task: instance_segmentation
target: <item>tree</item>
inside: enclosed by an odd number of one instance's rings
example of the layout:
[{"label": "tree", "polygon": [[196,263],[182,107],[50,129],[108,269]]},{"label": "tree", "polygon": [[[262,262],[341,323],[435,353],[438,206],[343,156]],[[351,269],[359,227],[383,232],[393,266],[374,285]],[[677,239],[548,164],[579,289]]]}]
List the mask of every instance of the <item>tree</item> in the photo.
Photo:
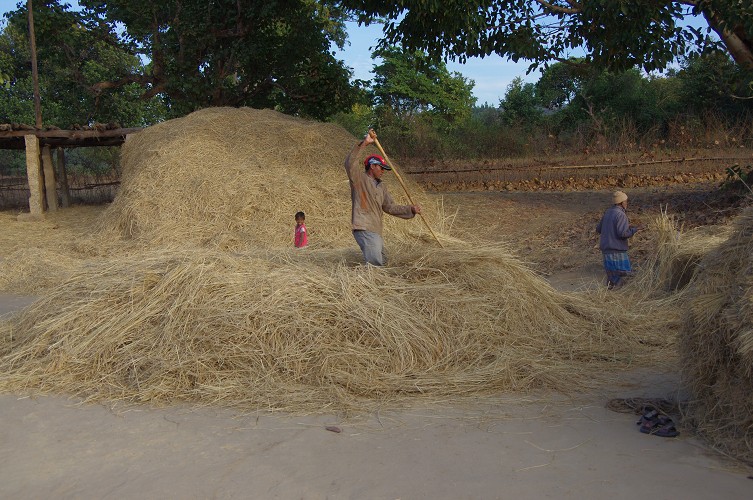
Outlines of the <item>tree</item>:
[{"label": "tree", "polygon": [[[574,48],[580,47],[586,52],[584,63],[616,71],[628,69],[637,66],[647,71],[663,69],[678,56],[700,51],[715,44],[709,35],[712,30],[719,36],[722,45],[740,66],[753,70],[753,2],[737,0],[468,0],[400,0],[393,2],[378,0],[343,0],[343,5],[359,15],[359,21],[368,24],[380,17],[386,18],[384,45],[401,45],[407,50],[423,50],[432,56],[443,56],[464,61],[467,57],[484,56],[494,53],[515,60],[523,59],[532,61],[532,68],[553,61],[566,61]],[[708,26],[705,30],[683,23],[688,17],[699,19]]]},{"label": "tree", "polygon": [[460,122],[469,117],[476,100],[472,95],[473,81],[465,78],[457,72],[450,73],[443,62],[431,59],[425,53],[418,51],[407,53],[395,47],[389,47],[375,52],[373,57],[382,57],[382,63],[374,66],[375,77],[372,89],[378,112],[381,116],[390,115],[403,122],[408,122],[420,114],[440,119],[446,125]]},{"label": "tree", "polygon": [[331,43],[342,47],[346,37],[343,12],[328,0],[169,0],[157,2],[150,0],[81,0],[90,29],[118,35],[115,43],[127,44],[134,53],[151,61],[144,72],[122,72],[119,78],[102,80],[93,85],[94,90],[104,91],[131,83],[139,84],[146,96],[163,95],[173,115],[181,115],[206,106],[230,106],[275,107],[284,112],[321,118],[350,107],[353,101],[349,69],[330,52]]},{"label": "tree", "polygon": [[592,129],[601,136],[626,127],[642,132],[661,126],[669,116],[677,113],[678,95],[678,86],[673,77],[665,78],[643,75],[637,69],[615,72],[560,63],[556,63],[545,70],[536,85],[537,94],[547,108],[556,111],[548,122],[558,130],[573,130],[585,121],[590,122]]},{"label": "tree", "polygon": [[579,93],[583,83],[582,79],[584,72],[580,64],[580,60],[574,59],[572,64],[561,62],[557,62],[549,66],[543,70],[540,79],[535,83],[536,90],[536,94],[539,98],[542,105],[551,110],[557,110],[565,107],[572,102]]},{"label": "tree", "polygon": [[619,72],[602,71],[591,75],[583,81],[581,90],[574,101],[576,106],[591,119],[599,133],[605,134],[609,131],[613,131],[615,126],[621,126],[626,122],[636,126],[640,131],[645,131],[659,123],[664,118],[663,111],[659,104],[655,86],[636,69]]},{"label": "tree", "polygon": [[[140,101],[137,85],[126,85],[104,95],[92,89],[91,84],[127,72],[137,72],[143,68],[142,61],[119,45],[107,42],[101,33],[96,33],[86,27],[80,13],[69,10],[68,6],[61,6],[57,1],[45,2],[34,2],[40,86],[44,124],[68,128],[74,124],[91,124],[95,122],[117,122],[124,126],[140,126],[153,123],[163,116],[160,101]],[[6,90],[0,94],[0,122],[34,123],[33,94],[26,10],[25,6],[18,11],[6,14],[7,24],[0,29],[0,72],[7,74]]]},{"label": "tree", "polygon": [[535,85],[531,83],[523,83],[521,77],[517,77],[508,85],[504,99],[499,103],[502,110],[502,122],[509,126],[514,125],[521,125],[527,128],[535,125],[540,122],[542,115],[540,100],[536,97]]},{"label": "tree", "polygon": [[676,78],[681,84],[681,105],[686,112],[691,112],[699,115],[711,113],[722,114],[732,117],[753,111],[753,79],[750,74],[743,74],[742,70],[733,63],[727,55],[720,53],[714,53],[691,58],[684,62],[682,69],[676,72]]}]

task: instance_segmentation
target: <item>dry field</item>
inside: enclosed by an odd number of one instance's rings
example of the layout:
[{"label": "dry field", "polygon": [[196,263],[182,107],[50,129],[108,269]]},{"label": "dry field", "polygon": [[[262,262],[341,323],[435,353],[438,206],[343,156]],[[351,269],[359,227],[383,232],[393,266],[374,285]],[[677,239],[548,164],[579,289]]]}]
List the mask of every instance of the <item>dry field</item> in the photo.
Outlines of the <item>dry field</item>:
[{"label": "dry field", "polygon": [[[683,318],[684,293],[669,293],[664,278],[676,263],[697,263],[701,255],[680,255],[682,230],[725,224],[742,204],[718,189],[719,178],[678,174],[668,183],[643,185],[630,178],[601,178],[589,189],[546,191],[546,184],[524,191],[504,189],[479,192],[431,192],[435,186],[408,178],[408,185],[437,233],[442,249],[419,221],[386,220],[385,233],[391,265],[382,270],[363,265],[349,229],[350,200],[341,158],[357,140],[339,128],[251,109],[209,109],[144,130],[124,145],[121,191],[107,208],[76,208],[48,214],[42,222],[18,221],[13,212],[0,212],[0,291],[40,295],[36,303],[0,325],[0,391],[69,394],[90,401],[130,404],[224,406],[250,411],[362,413],[418,400],[434,402],[509,392],[526,395],[539,390],[572,394],[639,367],[677,370],[677,338]],[[648,227],[633,240],[632,255],[641,277],[615,294],[600,286],[601,268],[594,227],[616,187],[629,192],[631,221]],[[292,248],[292,215],[303,208],[313,242],[303,253]],[[706,294],[711,305],[729,303],[723,294],[732,277],[729,269],[719,269],[722,289],[709,282]],[[723,311],[705,310],[700,303],[692,305],[701,318],[720,318],[720,330],[727,327]],[[745,257],[750,253],[732,238],[721,251]],[[404,198],[393,176],[385,180],[399,203]],[[751,218],[738,217],[737,232],[744,235]],[[314,150],[322,161],[314,172],[308,162]],[[662,256],[671,266],[647,266],[648,262]],[[658,222],[662,214],[672,218],[677,226]]]},{"label": "dry field", "polygon": [[[447,211],[456,211],[456,223],[461,227],[475,227],[491,240],[509,242],[515,249],[517,254],[533,268],[546,276],[579,275],[584,278],[601,277],[601,259],[595,227],[610,202],[611,189],[581,191],[447,192],[441,193]],[[682,183],[675,182],[660,186],[633,188],[620,187],[630,196],[628,214],[632,225],[649,224],[661,215],[662,211],[674,217],[683,230],[726,223],[747,203],[745,199],[719,190],[717,181]],[[654,248],[654,235],[649,232],[640,232],[631,241],[631,256],[638,265],[650,258]]]},{"label": "dry field", "polygon": [[[598,249],[598,237],[594,229],[603,211],[608,207],[611,190],[602,188],[598,190],[564,191],[453,191],[432,193],[440,200],[455,230],[491,241],[509,244],[518,256],[537,272],[547,277],[557,286],[572,288],[559,277],[575,277],[579,282],[588,279],[601,279],[600,253]],[[665,185],[630,189],[622,187],[630,196],[629,216],[632,224],[649,224],[664,212],[674,217],[683,230],[726,223],[747,204],[747,200],[719,190],[717,181],[684,183],[673,182]],[[50,249],[72,246],[91,228],[109,204],[80,206],[50,214],[41,222],[16,222],[17,210],[0,211],[0,259],[19,249],[36,247]],[[652,235],[644,232],[633,237],[631,256],[639,266],[651,256],[653,246]],[[20,225],[22,233],[28,235],[28,240],[18,238]]]}]

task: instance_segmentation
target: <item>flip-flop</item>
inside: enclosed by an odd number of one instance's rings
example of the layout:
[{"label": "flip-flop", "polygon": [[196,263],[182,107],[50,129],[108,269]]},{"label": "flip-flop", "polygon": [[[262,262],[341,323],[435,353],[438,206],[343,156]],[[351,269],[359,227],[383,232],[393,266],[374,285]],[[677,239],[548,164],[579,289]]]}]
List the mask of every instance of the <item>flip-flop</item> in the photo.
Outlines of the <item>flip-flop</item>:
[{"label": "flip-flop", "polygon": [[654,406],[643,406],[643,414],[636,424],[640,425],[640,432],[651,435],[656,435],[662,437],[675,437],[679,434],[672,419],[665,415],[660,413]]},{"label": "flip-flop", "polygon": [[655,424],[661,416],[657,410],[653,409],[646,408],[643,414],[640,419],[635,423],[638,425],[646,425]]},{"label": "flip-flop", "polygon": [[646,434],[659,436],[662,437],[675,437],[679,435],[679,431],[676,430],[674,423],[670,421],[664,425],[657,425],[652,428],[648,428],[643,426],[640,429],[641,432]]}]

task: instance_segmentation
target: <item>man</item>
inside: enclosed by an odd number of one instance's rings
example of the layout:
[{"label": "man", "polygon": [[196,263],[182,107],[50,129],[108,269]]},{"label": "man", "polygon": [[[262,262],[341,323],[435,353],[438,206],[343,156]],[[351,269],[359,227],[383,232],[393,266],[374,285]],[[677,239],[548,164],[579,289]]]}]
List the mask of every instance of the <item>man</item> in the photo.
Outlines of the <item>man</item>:
[{"label": "man", "polygon": [[628,204],[628,197],[623,191],[615,191],[612,196],[613,205],[606,211],[595,229],[600,235],[600,248],[603,254],[603,262],[608,282],[608,288],[613,289],[621,287],[624,283],[622,278],[632,272],[631,264],[627,253],[628,247],[628,239],[634,235],[641,227],[630,226],[626,212]]},{"label": "man", "polygon": [[383,158],[377,155],[370,155],[363,162],[364,170],[361,170],[358,160],[361,151],[369,145],[375,142],[374,130],[370,130],[364,139],[355,145],[345,159],[345,167],[350,183],[352,203],[352,229],[354,237],[362,252],[366,263],[378,266],[384,266],[386,262],[382,232],[382,212],[405,219],[410,219],[421,212],[421,205],[396,205],[381,178],[385,170],[392,170]]}]

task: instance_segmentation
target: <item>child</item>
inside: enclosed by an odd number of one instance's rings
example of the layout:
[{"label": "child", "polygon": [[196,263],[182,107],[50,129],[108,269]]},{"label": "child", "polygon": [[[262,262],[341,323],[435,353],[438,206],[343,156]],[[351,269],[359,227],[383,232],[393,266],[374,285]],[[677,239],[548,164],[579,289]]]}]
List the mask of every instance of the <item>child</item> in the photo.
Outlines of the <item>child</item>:
[{"label": "child", "polygon": [[294,244],[296,248],[302,248],[306,247],[308,243],[308,239],[305,224],[305,216],[304,212],[300,211],[295,214],[296,227],[294,234]]}]

